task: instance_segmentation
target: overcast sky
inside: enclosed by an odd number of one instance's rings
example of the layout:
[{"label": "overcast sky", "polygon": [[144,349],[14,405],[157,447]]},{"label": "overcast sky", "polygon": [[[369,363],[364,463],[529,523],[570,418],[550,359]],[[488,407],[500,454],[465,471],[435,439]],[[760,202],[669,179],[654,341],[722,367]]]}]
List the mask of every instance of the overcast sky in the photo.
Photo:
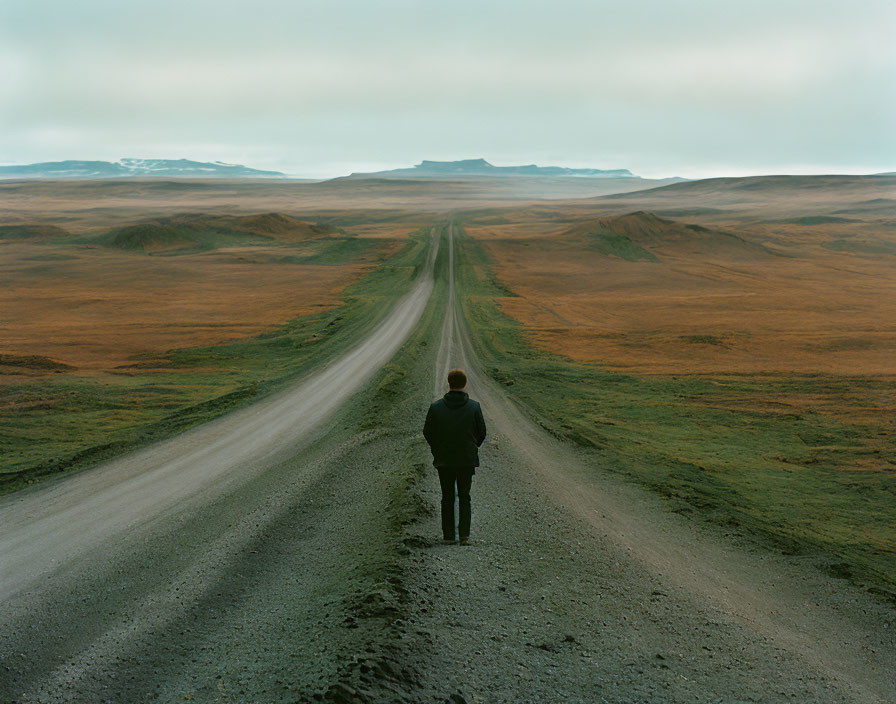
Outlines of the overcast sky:
[{"label": "overcast sky", "polygon": [[409,165],[423,159],[485,158],[499,165],[526,163],[628,169],[645,176],[834,172],[864,173],[896,170],[896,3],[891,0],[593,0],[505,1],[250,0],[0,0],[0,164],[78,158],[162,157],[225,161],[313,176]]}]

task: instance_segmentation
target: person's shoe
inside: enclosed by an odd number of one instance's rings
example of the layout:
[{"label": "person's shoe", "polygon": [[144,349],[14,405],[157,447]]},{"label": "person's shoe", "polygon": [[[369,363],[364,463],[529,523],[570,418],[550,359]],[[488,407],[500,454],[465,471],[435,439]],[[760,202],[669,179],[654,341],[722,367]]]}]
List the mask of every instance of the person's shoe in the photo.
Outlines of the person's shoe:
[{"label": "person's shoe", "polygon": [[472,545],[472,542],[469,536],[463,536],[465,537],[460,537],[459,542],[460,545],[466,545],[464,546]]},{"label": "person's shoe", "polygon": [[453,544],[456,542],[455,538],[443,538],[442,542],[444,543],[442,544]]}]

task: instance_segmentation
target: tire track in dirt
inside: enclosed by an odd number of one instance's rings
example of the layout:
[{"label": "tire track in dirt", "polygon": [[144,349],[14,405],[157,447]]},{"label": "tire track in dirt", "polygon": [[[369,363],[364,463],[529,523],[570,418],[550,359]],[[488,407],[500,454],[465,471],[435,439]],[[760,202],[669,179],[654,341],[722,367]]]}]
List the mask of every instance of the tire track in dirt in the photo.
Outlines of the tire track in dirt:
[{"label": "tire track in dirt", "polygon": [[[439,519],[411,529],[421,543],[429,542],[408,581],[414,607],[407,618],[409,631],[417,634],[428,660],[416,662],[426,685],[454,693],[455,701],[480,702],[831,702],[888,703],[896,690],[893,609],[797,558],[786,558],[729,538],[666,511],[659,499],[599,471],[585,454],[554,438],[529,418],[483,372],[471,345],[470,335],[452,296],[447,308],[433,386],[438,395],[446,369],[456,365],[468,370],[470,395],[482,402],[490,433],[473,486],[473,534],[479,541],[470,547],[432,545]],[[431,505],[438,506],[438,484],[429,480],[423,492]],[[452,265],[454,230],[449,229]]]}]

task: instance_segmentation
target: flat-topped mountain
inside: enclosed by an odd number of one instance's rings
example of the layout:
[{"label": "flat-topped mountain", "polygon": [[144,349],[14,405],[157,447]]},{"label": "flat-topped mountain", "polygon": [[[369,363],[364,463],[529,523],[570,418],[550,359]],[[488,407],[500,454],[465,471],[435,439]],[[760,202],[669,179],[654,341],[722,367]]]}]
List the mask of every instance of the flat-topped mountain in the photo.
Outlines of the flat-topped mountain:
[{"label": "flat-topped mountain", "polygon": [[116,162],[75,160],[0,166],[0,178],[50,178],[54,179],[71,178],[109,178],[143,176],[175,177],[230,178],[287,178],[286,174],[280,172],[259,170],[241,165],[218,162],[199,162],[186,159],[149,159],[123,158]]},{"label": "flat-topped mountain", "polygon": [[437,161],[425,160],[411,168],[405,168],[367,173],[353,173],[350,177],[425,177],[488,176],[539,176],[560,177],[564,176],[600,178],[636,178],[628,169],[613,169],[609,170],[588,168],[580,169],[552,166],[539,166],[534,164],[517,166],[495,166],[483,158],[453,161]]}]

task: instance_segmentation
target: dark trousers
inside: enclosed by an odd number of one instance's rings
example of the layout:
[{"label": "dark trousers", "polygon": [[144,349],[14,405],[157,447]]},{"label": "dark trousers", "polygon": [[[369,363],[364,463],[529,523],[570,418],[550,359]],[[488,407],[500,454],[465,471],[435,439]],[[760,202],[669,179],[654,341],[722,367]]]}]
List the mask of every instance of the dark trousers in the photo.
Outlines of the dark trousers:
[{"label": "dark trousers", "polygon": [[441,508],[441,515],[443,535],[444,539],[455,539],[455,485],[456,483],[459,508],[458,537],[463,538],[470,536],[471,511],[470,491],[474,469],[473,467],[455,468],[438,467],[438,470],[442,493]]}]

